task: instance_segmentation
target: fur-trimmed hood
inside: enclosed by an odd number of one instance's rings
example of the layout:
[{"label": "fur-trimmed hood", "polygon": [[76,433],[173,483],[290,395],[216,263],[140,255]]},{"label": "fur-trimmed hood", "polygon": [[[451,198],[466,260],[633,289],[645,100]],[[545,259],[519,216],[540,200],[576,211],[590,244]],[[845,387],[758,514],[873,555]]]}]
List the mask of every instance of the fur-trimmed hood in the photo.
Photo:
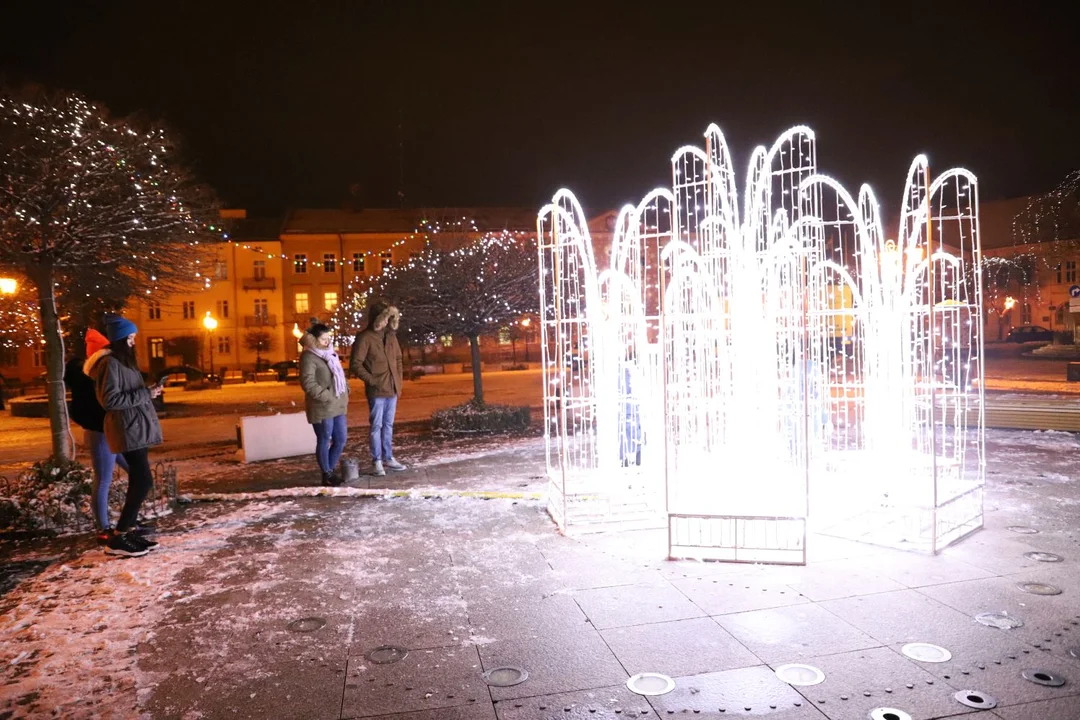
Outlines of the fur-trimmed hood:
[{"label": "fur-trimmed hood", "polygon": [[89,377],[94,366],[103,358],[111,354],[111,350],[108,348],[103,348],[94,353],[87,358],[83,365],[83,373]]},{"label": "fur-trimmed hood", "polygon": [[395,331],[398,329],[400,321],[400,311],[395,306],[382,302],[372,305],[369,310],[367,330],[375,330],[376,326],[385,320],[389,328]]}]

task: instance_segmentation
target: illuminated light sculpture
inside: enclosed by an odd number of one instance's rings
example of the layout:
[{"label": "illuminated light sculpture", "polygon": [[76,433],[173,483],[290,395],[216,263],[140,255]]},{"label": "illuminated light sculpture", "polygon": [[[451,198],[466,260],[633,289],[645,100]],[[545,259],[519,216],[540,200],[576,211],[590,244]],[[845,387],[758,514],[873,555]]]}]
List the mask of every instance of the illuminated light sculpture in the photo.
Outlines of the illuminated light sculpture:
[{"label": "illuminated light sculpture", "polygon": [[623,208],[615,224],[609,267],[600,271],[582,209],[570,191],[560,191],[538,215],[549,510],[563,530],[668,525],[669,555],[766,562],[805,562],[807,529],[934,552],[981,526],[985,463],[981,407],[982,329],[976,179],[965,170],[949,170],[930,184],[926,158],[918,156],[910,169],[895,241],[887,238],[876,200],[866,185],[855,199],[834,180],[818,173],[814,133],[806,127],[791,128],[771,147],[754,150],[741,197],[730,153],[720,129],[709,126],[704,149],[685,146],[673,155],[673,190],[655,189],[640,204]]}]

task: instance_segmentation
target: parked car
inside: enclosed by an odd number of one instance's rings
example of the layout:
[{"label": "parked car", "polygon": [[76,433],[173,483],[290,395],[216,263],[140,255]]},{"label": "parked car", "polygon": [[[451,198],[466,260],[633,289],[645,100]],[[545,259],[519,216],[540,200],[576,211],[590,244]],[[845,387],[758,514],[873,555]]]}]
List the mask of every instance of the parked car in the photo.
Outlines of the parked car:
[{"label": "parked car", "polygon": [[[273,364],[269,366],[269,369],[277,373],[279,381],[284,381],[288,378],[290,369],[298,370],[298,362],[294,360],[285,360]],[[344,367],[348,367],[347,363]]]},{"label": "parked car", "polygon": [[1054,335],[1053,331],[1040,326],[1028,325],[1015,327],[1010,330],[1006,338],[1006,342],[1020,343],[1035,342],[1044,342],[1048,343],[1053,341]]}]

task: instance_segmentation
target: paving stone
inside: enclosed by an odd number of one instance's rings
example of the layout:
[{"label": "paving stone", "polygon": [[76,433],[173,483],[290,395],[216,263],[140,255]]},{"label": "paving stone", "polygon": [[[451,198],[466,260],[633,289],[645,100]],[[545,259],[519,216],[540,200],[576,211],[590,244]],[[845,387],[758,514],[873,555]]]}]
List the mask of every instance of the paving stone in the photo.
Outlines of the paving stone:
[{"label": "paving stone", "polygon": [[859,559],[859,563],[874,573],[893,580],[907,587],[912,588],[990,577],[995,574],[943,554],[938,556],[895,550],[880,554]]},{"label": "paving stone", "polygon": [[601,634],[624,668],[632,675],[644,672],[655,672],[674,677],[759,665],[763,662],[710,617],[603,630]]},{"label": "paving stone", "polygon": [[742,575],[736,575],[693,578],[672,578],[671,583],[682,592],[696,605],[709,615],[720,615],[807,603],[808,599],[784,584],[763,579],[759,576]]},{"label": "paving stone", "polygon": [[705,617],[705,612],[688,600],[686,596],[666,581],[654,583],[618,586],[575,591],[574,598],[595,627],[602,629],[700,617]]},{"label": "paving stone", "polygon": [[343,717],[365,717],[488,703],[490,697],[481,676],[482,668],[474,646],[413,651],[398,663],[383,665],[372,664],[362,657],[349,658],[342,710]]},{"label": "paving stone", "polygon": [[723,718],[742,715],[765,715],[771,720],[822,720],[823,715],[790,686],[778,679],[769,667],[761,666],[674,678],[677,687],[666,695],[648,697],[649,701],[661,718],[669,715],[708,718]]},{"label": "paving stone", "polygon": [[846,597],[865,595],[904,589],[903,585],[877,573],[860,561],[854,560],[841,560],[832,562],[814,563],[802,568],[789,568],[784,582],[797,592],[815,602]]},{"label": "paving stone", "polygon": [[[495,712],[490,702],[471,704],[467,706],[449,707],[404,713],[377,716],[377,720],[497,720]],[[346,720],[351,720],[350,716],[344,716]]]},{"label": "paving stone", "polygon": [[576,633],[507,640],[478,646],[485,670],[502,666],[521,667],[529,673],[529,678],[522,684],[504,688],[490,687],[491,697],[496,700],[503,700],[617,685],[626,681],[629,676],[598,633],[590,627],[585,626]]},{"label": "paving stone", "polygon": [[572,597],[562,594],[543,596],[532,594],[524,597],[510,595],[504,596],[481,596],[469,601],[467,606],[471,635],[483,642],[516,638],[555,637],[567,636],[591,627],[586,617]]},{"label": "paving stone", "polygon": [[571,541],[562,543],[541,543],[540,549],[552,569],[552,578],[557,584],[570,589],[588,589],[635,583],[650,583],[662,580],[654,562],[644,559],[640,562],[627,561],[584,544]]},{"label": "paving stone", "polygon": [[717,622],[756,655],[768,663],[783,662],[796,662],[803,658],[880,646],[880,642],[860,631],[843,620],[814,604],[803,604],[793,606],[726,615],[715,618]]},{"label": "paving stone", "polygon": [[928,642],[944,646],[953,629],[976,624],[971,617],[947,606],[915,590],[903,590],[861,597],[825,601],[819,605],[886,645],[902,644],[912,642]]},{"label": "paving stone", "polygon": [[386,604],[376,603],[366,603],[358,606],[352,622],[353,626],[349,655],[359,655],[374,647],[382,645],[392,645],[409,649],[429,648],[461,644],[471,634],[465,602],[458,596],[439,596],[422,594],[408,599],[407,604],[404,597]]},{"label": "paving stone", "polygon": [[822,534],[811,533],[807,540],[807,559],[809,564],[871,556],[882,552],[882,548],[869,544]]},{"label": "paving stone", "polygon": [[958,560],[996,575],[1008,574],[1036,568],[1041,564],[1024,557],[1025,553],[1035,550],[1034,544],[1039,535],[1020,535],[1001,528],[995,531],[985,529],[944,550],[942,555]]},{"label": "paving stone", "polygon": [[1074,695],[1054,699],[996,708],[995,712],[1003,720],[1062,720],[1080,718],[1080,695]]},{"label": "paving stone", "polygon": [[499,720],[550,720],[553,716],[565,720],[591,720],[595,718],[618,718],[624,720],[631,718],[657,718],[656,714],[646,699],[631,692],[623,684],[611,687],[498,701],[494,705]]},{"label": "paving stone", "polygon": [[825,673],[825,681],[815,686],[794,687],[811,703],[832,720],[867,720],[872,709],[879,707],[894,707],[910,714],[917,720],[942,717],[960,712],[963,708],[951,697],[955,691],[946,683],[939,681],[916,663],[887,648],[870,649],[811,658],[798,661],[820,668]]}]

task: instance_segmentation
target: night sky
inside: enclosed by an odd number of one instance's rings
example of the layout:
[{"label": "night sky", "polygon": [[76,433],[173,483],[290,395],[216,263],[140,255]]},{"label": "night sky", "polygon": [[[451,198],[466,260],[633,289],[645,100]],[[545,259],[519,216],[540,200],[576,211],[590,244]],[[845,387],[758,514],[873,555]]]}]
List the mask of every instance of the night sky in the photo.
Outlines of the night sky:
[{"label": "night sky", "polygon": [[670,156],[681,144],[698,142],[709,121],[718,123],[732,145],[741,178],[751,149],[799,122],[817,131],[820,168],[851,186],[870,181],[884,203],[897,204],[911,156],[927,151],[933,170],[962,164],[979,174],[984,200],[1046,191],[1080,164],[1080,49],[1073,22],[1040,3],[1013,3],[1010,10],[986,11],[990,3],[899,3],[887,9],[840,3],[699,2],[545,3],[413,2],[47,2],[6,3],[0,24],[0,79],[12,84],[29,80],[79,91],[121,115],[140,110],[167,121],[183,136],[189,161],[229,205],[263,216],[293,207],[337,207],[346,202],[372,207],[408,206],[540,206],[562,185],[571,188],[592,212],[636,200],[654,186],[670,182]]}]

